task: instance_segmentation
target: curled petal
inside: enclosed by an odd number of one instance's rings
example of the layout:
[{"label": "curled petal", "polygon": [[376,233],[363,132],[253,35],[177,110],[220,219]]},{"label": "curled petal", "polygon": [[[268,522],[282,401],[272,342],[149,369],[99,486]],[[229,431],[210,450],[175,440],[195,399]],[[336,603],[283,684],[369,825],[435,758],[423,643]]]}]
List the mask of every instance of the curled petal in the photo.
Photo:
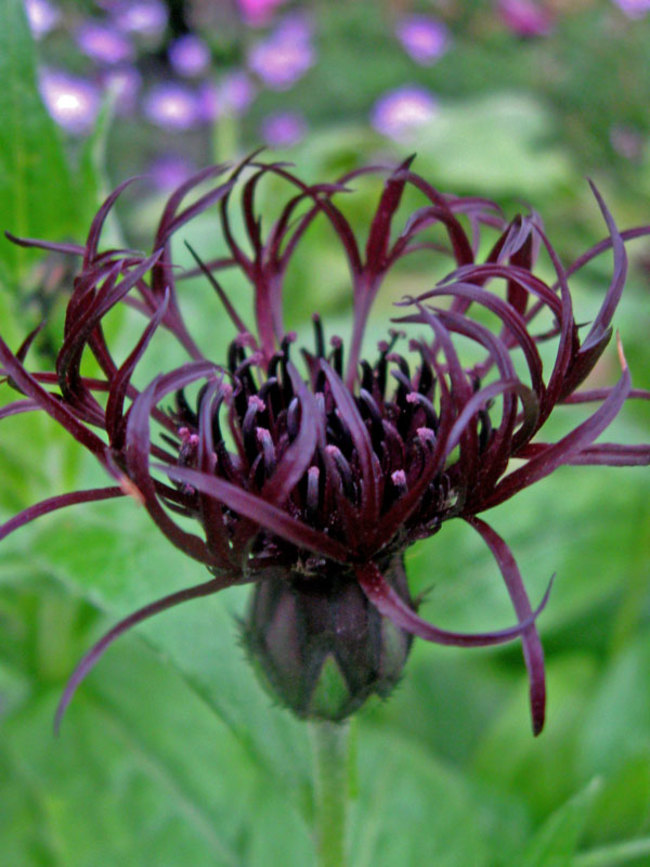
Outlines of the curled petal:
[{"label": "curled petal", "polygon": [[382,615],[388,618],[396,625],[410,633],[431,642],[447,646],[474,647],[492,646],[505,643],[523,635],[533,624],[546,605],[552,587],[551,583],[537,609],[515,627],[484,633],[469,634],[444,630],[434,626],[417,615],[390,585],[386,580],[377,566],[372,561],[355,567],[355,572],[360,585],[370,601]]},{"label": "curled petal", "polygon": [[295,519],[273,504],[235,485],[214,476],[184,467],[170,467],[163,464],[154,467],[167,473],[171,479],[186,482],[198,490],[222,502],[232,510],[246,517],[297,547],[309,550],[326,557],[342,563],[347,563],[350,555],[349,547],[339,542]]},{"label": "curled petal", "polygon": [[578,455],[604,431],[617,415],[629,394],[631,386],[629,371],[625,363],[621,378],[597,411],[584,422],[541,454],[527,461],[525,465],[507,475],[496,487],[493,493],[483,504],[483,508],[488,508],[506,500],[519,491],[549,474],[562,464],[567,463],[574,457]]},{"label": "curled petal", "polygon": [[[531,617],[533,612],[516,562],[505,541],[487,524],[476,516],[465,519],[482,537],[490,549],[501,571],[518,619],[523,622]],[[544,727],[546,695],[543,648],[537,631],[536,624],[532,623],[522,634],[523,653],[530,680],[530,701],[533,731],[536,737]]]},{"label": "curled petal", "polygon": [[62,508],[81,503],[85,503],[123,496],[127,493],[120,487],[106,487],[73,492],[56,496],[42,501],[27,508],[0,526],[0,541],[19,528],[44,515]]}]

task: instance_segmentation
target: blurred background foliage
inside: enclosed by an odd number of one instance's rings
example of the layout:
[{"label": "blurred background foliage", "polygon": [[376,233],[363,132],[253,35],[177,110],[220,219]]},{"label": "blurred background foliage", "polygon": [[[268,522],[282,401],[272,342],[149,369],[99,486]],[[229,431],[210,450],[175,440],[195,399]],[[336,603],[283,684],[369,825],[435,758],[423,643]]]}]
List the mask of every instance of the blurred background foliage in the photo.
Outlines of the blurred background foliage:
[{"label": "blurred background foliage", "polygon": [[[494,197],[509,215],[528,204],[543,215],[549,235],[567,264],[606,233],[584,177],[594,177],[621,228],[650,221],[649,15],[644,0],[509,0],[421,0],[254,3],[215,0],[138,4],[162,15],[148,30],[125,22],[136,4],[4,1],[0,19],[0,226],[22,236],[80,240],[103,193],[129,174],[149,173],[154,180],[126,193],[108,233],[146,248],[168,186],[212,159],[239,157],[265,141],[278,158],[293,159],[308,180],[327,180],[369,161],[394,162],[417,150],[416,169],[443,191]],[[168,612],[119,642],[79,691],[57,741],[51,734],[52,712],[66,678],[82,652],[112,621],[153,598],[201,579],[196,567],[162,540],[131,501],[66,511],[24,528],[0,547],[0,865],[111,865],[311,865],[309,822],[313,803],[306,732],[260,690],[244,659],[237,631],[247,594],[240,589]],[[402,684],[389,702],[363,708],[355,722],[356,777],[350,782],[353,811],[350,843],[354,867],[426,864],[481,867],[649,864],[650,806],[650,511],[647,470],[567,468],[488,516],[513,547],[533,597],[539,598],[551,573],[559,577],[540,625],[549,663],[549,717],[544,735],[533,740],[527,717],[525,672],[518,647],[468,652],[416,644]],[[443,624],[469,629],[511,620],[493,561],[468,528],[452,524],[408,555],[413,593],[426,593],[423,612]],[[102,476],[47,419],[25,416],[3,420],[0,441],[0,518],[33,502]],[[46,359],[55,349],[71,279],[70,262],[16,248],[0,240],[0,318],[3,335],[14,347],[45,314],[49,320],[37,350]],[[345,268],[328,232],[315,227],[305,256],[288,276],[288,320],[299,330],[317,308],[333,330],[345,330],[350,301]],[[641,242],[628,245],[632,269],[617,318],[636,386],[650,386],[648,269],[650,250]],[[231,333],[200,279],[183,289],[189,320],[218,357]],[[608,283],[608,255],[574,281],[575,298],[588,319]],[[631,404],[617,422],[612,439],[648,441],[646,407]],[[208,49],[190,75],[174,55],[173,43],[191,35]],[[393,296],[437,278],[428,259],[414,258]],[[207,258],[220,254],[210,215],[191,226],[192,240]],[[80,36],[88,24],[123,35],[121,60],[100,42]],[[361,181],[353,216],[362,227],[378,189]],[[415,15],[435,28],[411,43],[400,28]],[[156,108],[156,88],[173,83],[186,100]],[[261,45],[284,38],[284,49],[265,66]],[[390,293],[377,304],[378,336],[390,315]],[[115,320],[113,337],[129,346],[132,325]],[[171,360],[154,346],[149,361],[152,369]],[[603,372],[612,382],[617,367],[610,351]],[[136,89],[118,84],[130,68]],[[381,114],[397,92],[396,110]],[[273,185],[262,194],[272,210]]]}]

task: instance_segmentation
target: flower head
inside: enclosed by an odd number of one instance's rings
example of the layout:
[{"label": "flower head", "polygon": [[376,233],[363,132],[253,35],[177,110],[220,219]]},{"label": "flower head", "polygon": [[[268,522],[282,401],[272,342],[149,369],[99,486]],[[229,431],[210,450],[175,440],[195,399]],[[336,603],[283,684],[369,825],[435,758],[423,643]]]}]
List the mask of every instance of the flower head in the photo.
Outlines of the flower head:
[{"label": "flower head", "polygon": [[[0,527],[0,538],[41,514],[77,503],[129,495],[142,503],[161,532],[176,546],[211,570],[211,579],[153,602],[116,625],[82,660],[63,695],[59,718],[78,684],[108,645],[129,627],[175,604],[245,582],[256,585],[245,636],[272,689],[299,714],[339,719],[354,710],[373,692],[384,696],[397,681],[414,635],[437,643],[467,647],[495,645],[521,637],[529,676],[534,731],[543,728],[545,695],[543,655],[535,621],[549,593],[534,611],[507,543],[478,515],[566,464],[642,465],[650,463],[650,447],[595,442],[630,396],[649,397],[633,390],[620,345],[621,377],[613,387],[578,391],[612,337],[611,322],[626,279],[625,239],[649,233],[647,227],[621,234],[594,187],[609,236],[565,270],[535,214],[506,221],[494,202],[442,194],[410,169],[411,159],[394,169],[371,167],[348,174],[338,182],[307,185],[280,163],[262,163],[254,155],[233,169],[217,165],[184,182],[166,202],[150,255],[98,247],[102,226],[124,183],[101,206],[84,245],[13,241],[83,256],[70,299],[56,371],[30,372],[24,362],[34,333],[15,354],[0,340],[0,370],[24,397],[0,410],[0,416],[43,409],[94,455],[114,480],[112,486],[60,495],[31,507]],[[445,630],[422,619],[409,592],[402,557],[410,544],[434,534],[451,518],[462,518],[477,531],[495,557],[518,620],[510,627],[471,635]],[[295,347],[296,339],[283,325],[282,293],[286,270],[316,219],[329,223],[341,244],[353,289],[354,317],[349,344],[336,335],[327,340],[324,322],[314,313],[312,346]],[[181,313],[179,278],[170,243],[196,215],[216,206],[228,255],[205,259],[190,246],[196,269],[213,288],[237,331],[223,359],[208,359],[191,335]],[[396,319],[412,339],[393,329],[366,359],[362,343],[373,302],[394,265],[414,251],[432,254],[432,264],[449,259],[449,273],[421,295],[403,299]],[[613,274],[596,319],[581,331],[574,316],[569,277],[608,247],[614,252]],[[157,331],[165,332],[187,352],[187,363],[161,373],[140,391],[131,378]],[[359,175],[386,176],[362,246],[342,208]],[[146,318],[142,335],[126,359],[114,359],[101,324],[112,308],[126,305]],[[539,433],[557,405],[595,403],[595,411],[556,442],[547,442]],[[267,177],[287,183],[288,196],[266,233],[256,206],[257,189]],[[233,271],[250,284],[255,323],[245,322],[225,288]],[[400,207],[406,187],[420,195],[422,205],[405,219]],[[544,251],[557,275],[549,284],[536,273],[537,256]],[[80,365],[90,352],[104,371],[98,379],[84,377]],[[480,233],[495,234],[487,257],[477,262]],[[233,209],[240,208],[247,239],[235,238]],[[556,344],[550,370],[541,359],[540,344]],[[486,327],[486,311],[498,328]]]},{"label": "flower head", "polygon": [[432,122],[439,110],[437,99],[425,88],[415,85],[408,85],[386,92],[374,104],[371,115],[371,122],[373,127],[382,134],[398,141],[408,141],[421,128]]},{"label": "flower head", "polygon": [[411,15],[399,20],[396,30],[397,36],[407,52],[415,61],[423,65],[431,65],[446,52],[449,42],[449,34],[445,25],[437,19],[420,15]]}]

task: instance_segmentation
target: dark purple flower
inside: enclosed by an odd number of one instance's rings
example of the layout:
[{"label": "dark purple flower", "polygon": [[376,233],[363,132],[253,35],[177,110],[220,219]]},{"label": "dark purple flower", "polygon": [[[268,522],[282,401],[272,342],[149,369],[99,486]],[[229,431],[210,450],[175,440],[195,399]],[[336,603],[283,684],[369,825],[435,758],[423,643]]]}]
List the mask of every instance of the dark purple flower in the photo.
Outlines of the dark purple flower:
[{"label": "dark purple flower", "polygon": [[[611,324],[626,278],[625,240],[650,234],[648,227],[620,233],[598,192],[593,187],[609,236],[565,269],[534,214],[505,221],[497,205],[484,199],[443,194],[410,169],[411,159],[394,169],[371,167],[352,172],[335,183],[307,185],[280,163],[261,164],[254,155],[233,169],[222,165],[204,170],[182,184],[167,200],[149,255],[98,247],[102,225],[125,183],[108,198],[93,221],[85,246],[10,238],[19,244],[83,256],[69,302],[55,371],[30,372],[25,360],[34,332],[15,353],[0,339],[0,371],[23,396],[0,410],[0,417],[43,409],[98,459],[114,482],[105,487],[59,495],[32,506],[0,527],[0,538],[45,513],[74,504],[130,495],[140,501],[166,539],[208,568],[212,578],[148,604],[113,627],[83,659],[67,685],[56,719],[60,718],[78,684],[112,641],[133,625],[180,602],[246,582],[255,585],[246,630],[247,644],[274,691],[298,714],[340,719],[374,692],[384,696],[398,679],[414,635],[440,644],[468,647],[495,645],[520,637],[529,674],[533,729],[538,734],[544,723],[545,691],[543,653],[535,622],[548,597],[533,610],[509,546],[479,515],[565,465],[648,465],[650,447],[597,441],[630,397],[650,398],[647,392],[634,391],[619,342],[620,377],[614,386],[579,390],[612,338]],[[518,619],[510,628],[469,635],[435,627],[418,615],[406,578],[402,556],[411,544],[434,534],[451,518],[462,518],[481,536],[495,558]],[[339,239],[353,288],[354,316],[349,344],[327,333],[315,313],[313,346],[298,347],[283,323],[282,292],[285,273],[315,220],[326,220]],[[210,360],[195,342],[182,315],[170,240],[194,218],[216,205],[227,253],[215,259],[189,248],[198,266],[185,276],[204,275],[227,312],[237,333],[224,358]],[[394,265],[414,251],[431,254],[433,268],[449,259],[449,272],[422,295],[402,300],[396,320],[412,337],[391,329],[375,351],[362,346],[372,304]],[[613,273],[599,312],[589,325],[578,326],[569,285],[571,276],[605,249],[613,252]],[[187,352],[187,363],[161,373],[140,391],[131,380],[150,341],[161,330]],[[342,207],[359,175],[384,175],[377,207],[360,242]],[[143,334],[126,359],[116,362],[101,323],[120,305],[144,316]],[[266,178],[286,182],[288,193],[264,232],[255,194]],[[555,442],[541,433],[556,405],[580,406],[583,420]],[[245,322],[225,289],[231,276],[249,283],[255,322]],[[422,198],[419,209],[404,215],[400,204],[406,187]],[[94,379],[81,373],[87,355],[93,355],[102,372]],[[550,281],[536,271],[539,253],[556,273]],[[235,238],[235,224],[248,236]],[[498,327],[487,328],[485,313]]]},{"label": "dark purple flower", "polygon": [[407,52],[417,62],[423,65],[431,65],[446,52],[449,42],[449,34],[445,25],[440,21],[432,17],[419,15],[411,15],[399,21],[396,30],[397,36]]}]

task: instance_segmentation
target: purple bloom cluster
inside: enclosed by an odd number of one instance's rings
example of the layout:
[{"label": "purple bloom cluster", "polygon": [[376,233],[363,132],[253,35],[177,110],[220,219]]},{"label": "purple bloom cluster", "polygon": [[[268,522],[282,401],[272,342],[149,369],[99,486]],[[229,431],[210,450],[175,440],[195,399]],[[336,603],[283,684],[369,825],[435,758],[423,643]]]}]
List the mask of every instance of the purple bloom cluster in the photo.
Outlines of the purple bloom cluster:
[{"label": "purple bloom cluster", "polygon": [[371,117],[372,126],[383,135],[400,142],[408,142],[419,129],[431,123],[438,113],[438,103],[435,97],[426,89],[420,86],[412,85],[406,85],[387,92],[377,100],[372,110]]},{"label": "purple bloom cluster", "polygon": [[614,0],[615,4],[630,18],[640,18],[645,16],[650,10],[650,0]]},{"label": "purple bloom cluster", "polygon": [[268,37],[254,44],[248,54],[248,66],[268,88],[279,90],[288,90],[305,74],[315,61],[315,54],[311,41],[311,28],[306,19],[298,15],[293,15],[285,18]]},{"label": "purple bloom cluster", "polygon": [[447,28],[441,21],[427,16],[413,15],[402,19],[398,24],[396,31],[398,38],[410,56],[417,62],[423,65],[430,65],[437,60],[446,52],[449,42],[449,34]]},{"label": "purple bloom cluster", "polygon": [[[440,644],[470,647],[497,645],[520,637],[528,670],[534,733],[542,730],[545,710],[544,661],[536,621],[549,593],[535,610],[530,603],[518,567],[505,541],[478,515],[566,465],[649,465],[650,447],[597,441],[630,397],[650,398],[633,387],[619,341],[620,376],[614,386],[579,389],[611,341],[613,317],[627,277],[626,240],[650,234],[650,227],[620,233],[596,188],[592,188],[608,230],[606,239],[564,268],[535,214],[506,220],[497,205],[485,199],[442,194],[411,169],[411,159],[396,168],[372,167],[356,170],[333,183],[307,184],[281,164],[259,162],[254,155],[236,167],[213,166],[182,183],[165,205],[150,255],[98,247],[103,223],[125,183],[109,196],[94,219],[84,246],[11,238],[18,243],[80,256],[55,369],[35,372],[25,363],[34,332],[15,353],[0,339],[0,371],[23,396],[0,409],[0,417],[43,410],[95,456],[113,481],[106,487],[62,494],[32,506],[0,527],[0,539],[42,514],[75,504],[126,496],[135,497],[167,540],[211,570],[211,579],[148,604],[116,625],[85,656],[69,682],[59,708],[59,719],[80,681],[114,639],[135,624],[178,603],[243,583],[254,584],[253,622],[256,648],[265,654],[266,670],[283,679],[282,696],[302,715],[314,707],[336,719],[353,710],[373,691],[383,695],[398,677],[413,635]],[[496,560],[518,620],[513,626],[474,635],[445,630],[422,619],[410,595],[403,564],[404,551],[455,517],[464,520],[481,536]],[[339,239],[353,289],[354,318],[348,346],[335,334],[328,342],[321,318],[314,313],[314,343],[296,353],[295,338],[283,325],[282,292],[286,272],[314,220],[326,220]],[[197,267],[224,306],[237,332],[223,359],[209,359],[195,342],[183,317],[171,241],[196,216],[216,206],[227,254],[204,260],[191,248]],[[415,251],[430,253],[434,262],[449,260],[449,273],[424,293],[399,303],[396,322],[412,336],[390,328],[376,350],[365,356],[362,343],[373,303],[393,266]],[[309,680],[309,702],[287,693],[300,673],[300,656],[312,625],[332,623],[325,654],[343,672],[345,700],[332,709]],[[572,275],[606,249],[613,252],[613,272],[598,313],[589,326],[578,325],[569,284]],[[131,379],[151,341],[165,335],[184,347],[188,361],[159,375],[138,390]],[[126,359],[115,359],[102,324],[113,308],[126,306],[144,317],[143,333]],[[377,204],[361,243],[342,206],[361,175],[384,176]],[[266,177],[286,182],[288,194],[264,232],[255,195]],[[594,408],[562,438],[550,442],[541,431],[558,405]],[[224,287],[233,274],[249,283],[255,322],[246,322]],[[380,644],[389,627],[402,637],[387,669],[385,653],[365,646],[349,623],[361,624]],[[421,198],[421,206],[405,215],[401,201],[407,188]],[[81,372],[86,354],[95,357],[102,375],[91,379]],[[549,282],[537,270],[540,255],[556,273]],[[368,676],[352,684],[361,657]],[[235,237],[234,225],[242,225],[247,238]],[[485,326],[487,311],[496,327]]]}]

